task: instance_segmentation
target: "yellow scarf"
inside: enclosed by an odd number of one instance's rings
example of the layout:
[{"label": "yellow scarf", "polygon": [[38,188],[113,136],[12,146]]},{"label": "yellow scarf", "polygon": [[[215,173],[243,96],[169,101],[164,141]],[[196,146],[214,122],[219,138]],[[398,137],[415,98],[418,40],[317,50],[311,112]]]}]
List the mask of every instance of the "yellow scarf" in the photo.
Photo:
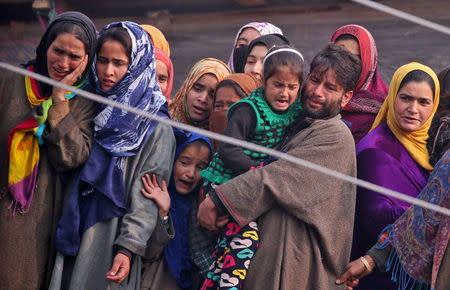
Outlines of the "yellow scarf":
[{"label": "yellow scarf", "polygon": [[[370,131],[374,130],[378,126],[386,122],[392,132],[395,136],[406,149],[413,159],[423,168],[429,170],[433,170],[433,166],[429,162],[430,157],[426,146],[426,142],[428,138],[428,132],[434,115],[437,109],[439,102],[439,82],[435,72],[430,68],[417,62],[413,62],[402,66],[395,72],[391,81],[388,94],[380,110],[377,115],[372,127]],[[433,80],[435,84],[435,92],[434,96],[433,109],[432,113],[426,122],[417,130],[413,132],[404,132],[399,126],[398,121],[395,116],[394,107],[394,103],[398,93],[401,82],[408,73],[415,70],[420,70],[428,74]]]},{"label": "yellow scarf", "polygon": [[[39,149],[39,145],[42,145],[42,134],[44,130],[49,108],[52,104],[52,97],[45,98],[40,96],[38,85],[37,81],[27,76],[25,78],[25,86],[28,100],[32,109],[38,106],[42,107],[42,115],[38,115],[35,111],[32,111],[23,122],[18,125],[10,132],[8,144],[9,159],[8,182],[8,189],[14,200],[15,206],[20,212],[26,212],[30,206],[36,183],[37,174],[40,155]],[[70,99],[76,94],[71,92],[65,92],[65,98]],[[87,84],[86,80],[76,87],[81,88]],[[33,71],[33,66],[29,66],[28,70]]]}]

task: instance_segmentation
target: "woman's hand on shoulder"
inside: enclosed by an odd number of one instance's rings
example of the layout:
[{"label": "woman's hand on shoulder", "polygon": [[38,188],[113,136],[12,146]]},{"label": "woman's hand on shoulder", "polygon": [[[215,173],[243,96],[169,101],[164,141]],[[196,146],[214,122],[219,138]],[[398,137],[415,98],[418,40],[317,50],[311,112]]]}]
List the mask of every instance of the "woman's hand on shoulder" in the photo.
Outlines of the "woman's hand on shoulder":
[{"label": "woman's hand on shoulder", "polygon": [[[77,67],[69,74],[64,77],[60,82],[64,84],[69,86],[73,86],[84,71],[88,62],[88,55],[86,54],[83,59]],[[55,87],[53,87],[52,97],[54,103],[65,101],[65,97],[64,96],[65,90],[61,88]]]},{"label": "woman's hand on shoulder", "polygon": [[141,189],[141,193],[147,198],[151,199],[155,202],[158,207],[158,211],[161,218],[164,218],[168,214],[170,207],[171,202],[169,193],[168,192],[166,183],[163,179],[161,182],[161,187],[158,185],[155,174],[152,175],[152,178],[150,178],[149,174],[145,174],[142,178],[143,185],[145,187]]}]

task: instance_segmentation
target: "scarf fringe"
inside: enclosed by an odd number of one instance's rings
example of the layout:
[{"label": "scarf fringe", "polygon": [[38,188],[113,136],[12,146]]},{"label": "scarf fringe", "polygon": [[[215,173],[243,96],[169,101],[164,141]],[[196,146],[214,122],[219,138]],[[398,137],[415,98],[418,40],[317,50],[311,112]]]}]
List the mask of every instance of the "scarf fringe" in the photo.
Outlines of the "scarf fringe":
[{"label": "scarf fringe", "polygon": [[[28,212],[29,211],[29,207],[27,208],[23,208],[18,201],[16,201],[13,197],[10,203],[7,208],[10,209],[12,209],[12,216],[14,217],[17,211],[20,214],[24,214]],[[9,191],[7,187],[2,187],[0,190],[0,200],[4,198],[8,195]]]},{"label": "scarf fringe", "polygon": [[416,289],[430,289],[430,284],[421,281],[413,277],[406,271],[401,263],[400,259],[398,255],[396,247],[394,242],[393,235],[392,225],[387,225],[383,230],[380,235],[380,236],[388,231],[389,231],[389,234],[385,241],[380,245],[375,248],[378,250],[384,249],[388,246],[392,246],[388,259],[385,265],[386,267],[386,272],[391,272],[391,280],[397,284],[399,290]]}]

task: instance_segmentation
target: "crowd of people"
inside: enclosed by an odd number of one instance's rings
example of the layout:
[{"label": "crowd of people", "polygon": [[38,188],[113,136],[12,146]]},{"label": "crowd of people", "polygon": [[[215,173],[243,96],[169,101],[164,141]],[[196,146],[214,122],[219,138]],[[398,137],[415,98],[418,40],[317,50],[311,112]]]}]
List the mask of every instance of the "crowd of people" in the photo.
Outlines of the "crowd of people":
[{"label": "crowd of people", "polygon": [[[7,166],[0,178],[0,289],[354,289],[446,289],[450,283],[450,254],[448,248],[450,233],[450,217],[356,185],[260,152],[214,140],[189,131],[184,131],[109,105],[95,103],[83,97],[26,76],[4,71],[0,77],[1,161]],[[450,124],[450,73],[448,68],[437,75],[431,68],[416,62],[400,65],[388,86],[379,75],[375,40],[366,28],[352,24],[338,28],[309,64],[278,27],[267,22],[251,22],[241,27],[237,33],[228,63],[209,57],[197,61],[176,93],[172,95],[174,76],[169,44],[162,32],[154,26],[125,21],[108,24],[99,31],[87,16],[78,12],[66,12],[57,16],[48,26],[36,50],[36,57],[23,65],[27,70],[155,115],[280,151],[325,167],[444,207],[449,208]]]}]

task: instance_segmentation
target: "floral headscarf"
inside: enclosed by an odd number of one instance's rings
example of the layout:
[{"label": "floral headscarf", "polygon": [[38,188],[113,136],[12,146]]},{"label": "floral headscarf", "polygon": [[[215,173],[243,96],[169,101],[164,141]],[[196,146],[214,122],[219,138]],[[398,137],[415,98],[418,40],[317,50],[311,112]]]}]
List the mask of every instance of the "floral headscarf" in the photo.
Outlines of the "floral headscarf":
[{"label": "floral headscarf", "polygon": [[172,101],[169,106],[169,111],[172,118],[177,121],[202,128],[207,129],[209,125],[209,119],[199,122],[192,120],[188,113],[186,99],[187,95],[190,90],[198,80],[200,78],[205,74],[212,74],[216,76],[219,82],[225,77],[229,75],[231,72],[227,65],[221,61],[213,58],[206,58],[197,62],[191,69],[186,79]]},{"label": "floral headscarf", "polygon": [[234,71],[233,60],[234,54],[234,50],[238,39],[243,30],[247,28],[253,28],[257,30],[260,34],[262,36],[270,34],[279,34],[283,35],[281,29],[274,25],[270,23],[266,22],[251,22],[241,27],[236,35],[230,57],[228,61],[228,65],[233,73]]}]

